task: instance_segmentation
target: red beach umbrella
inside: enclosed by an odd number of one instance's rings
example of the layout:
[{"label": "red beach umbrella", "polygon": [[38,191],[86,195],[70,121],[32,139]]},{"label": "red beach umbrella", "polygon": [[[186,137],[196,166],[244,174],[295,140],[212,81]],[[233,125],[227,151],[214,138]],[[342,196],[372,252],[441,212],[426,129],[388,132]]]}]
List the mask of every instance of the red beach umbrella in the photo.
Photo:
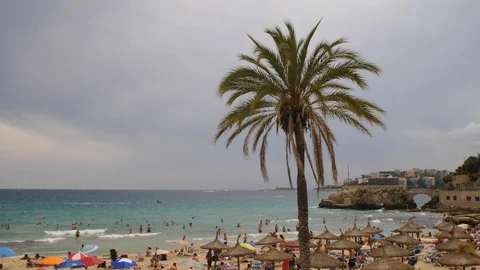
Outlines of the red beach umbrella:
[{"label": "red beach umbrella", "polygon": [[90,266],[97,265],[103,263],[103,260],[100,259],[95,257],[85,257],[79,260],[79,261],[86,265],[87,267]]},{"label": "red beach umbrella", "polygon": [[69,255],[68,258],[71,260],[75,260],[73,261],[79,260],[83,258],[89,257],[88,256],[80,252],[77,253],[74,253]]}]

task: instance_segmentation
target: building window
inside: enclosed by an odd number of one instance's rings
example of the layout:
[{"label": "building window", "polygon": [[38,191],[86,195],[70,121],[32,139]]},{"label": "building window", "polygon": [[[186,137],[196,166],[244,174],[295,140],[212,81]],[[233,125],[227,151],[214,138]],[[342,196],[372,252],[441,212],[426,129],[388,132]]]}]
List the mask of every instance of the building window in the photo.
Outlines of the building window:
[{"label": "building window", "polygon": [[480,197],[475,197],[475,201],[480,201]]},{"label": "building window", "polygon": [[446,200],[450,200],[450,196],[446,196]]},{"label": "building window", "polygon": [[453,200],[457,200],[457,196],[453,196]]},{"label": "building window", "polygon": [[471,196],[467,196],[467,201],[471,201]]}]

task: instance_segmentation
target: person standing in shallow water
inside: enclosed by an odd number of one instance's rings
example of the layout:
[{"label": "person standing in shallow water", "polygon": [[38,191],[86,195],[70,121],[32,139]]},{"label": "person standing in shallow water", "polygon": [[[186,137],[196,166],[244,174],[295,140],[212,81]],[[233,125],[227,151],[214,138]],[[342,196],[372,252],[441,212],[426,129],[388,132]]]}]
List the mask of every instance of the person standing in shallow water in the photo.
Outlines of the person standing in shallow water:
[{"label": "person standing in shallow water", "polygon": [[224,233],[224,239],[225,243],[223,244],[227,245],[228,240],[227,235],[228,234]]},{"label": "person standing in shallow water", "polygon": [[77,230],[75,234],[76,238],[78,239],[80,236],[80,232],[77,228]]},{"label": "person standing in shallow water", "polygon": [[140,225],[139,230],[140,233],[143,233],[143,227],[144,226]]},{"label": "person standing in shallow water", "polygon": [[147,233],[151,233],[151,226],[152,225],[148,224],[147,229]]},{"label": "person standing in shallow water", "polygon": [[244,234],[244,237],[243,242],[246,243],[247,241],[247,234]]}]

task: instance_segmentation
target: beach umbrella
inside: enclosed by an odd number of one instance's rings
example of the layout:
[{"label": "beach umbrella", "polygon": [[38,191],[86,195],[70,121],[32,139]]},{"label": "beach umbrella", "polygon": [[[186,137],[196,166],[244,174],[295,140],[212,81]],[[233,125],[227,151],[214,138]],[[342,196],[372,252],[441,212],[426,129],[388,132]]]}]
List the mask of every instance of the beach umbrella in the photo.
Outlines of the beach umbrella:
[{"label": "beach umbrella", "polygon": [[419,229],[424,229],[425,227],[424,225],[418,224],[413,222],[413,221],[416,217],[417,216],[412,216],[411,218],[410,225],[413,227],[415,227]]},{"label": "beach umbrella", "polygon": [[412,218],[409,218],[406,224],[397,229],[393,230],[393,232],[402,233],[420,233],[421,231],[420,229],[412,225],[412,221],[411,223]]},{"label": "beach umbrella", "polygon": [[339,238],[338,236],[334,234],[329,232],[327,228],[327,226],[325,226],[325,230],[324,232],[317,235],[312,238],[315,239],[320,239],[331,240],[335,240]]},{"label": "beach umbrella", "polygon": [[272,236],[269,234],[257,242],[256,241],[256,245],[275,245],[283,241],[279,238]]},{"label": "beach umbrella", "polygon": [[376,227],[371,226],[370,222],[371,218],[369,217],[368,219],[367,226],[363,229],[361,231],[370,235],[378,234],[379,233],[383,232],[383,230],[375,228]]},{"label": "beach umbrella", "polygon": [[55,269],[65,268],[82,267],[82,268],[87,266],[85,264],[79,261],[73,260],[67,260],[55,266]]},{"label": "beach umbrella", "polygon": [[83,263],[87,266],[91,266],[96,265],[103,263],[103,260],[100,259],[95,257],[85,257],[79,260],[79,261]]},{"label": "beach umbrella", "polygon": [[[342,262],[345,262],[344,261],[344,256],[345,258],[344,252],[345,250],[360,249],[361,245],[352,241],[345,239],[342,230],[340,230],[341,234],[338,240],[333,243],[329,244],[326,245],[326,248],[330,250],[341,250],[342,254]],[[342,263],[342,269],[344,269],[344,264]]]},{"label": "beach umbrella", "polygon": [[410,255],[412,252],[408,250],[391,244],[386,244],[382,247],[378,248],[372,250],[369,254],[369,256],[371,256],[375,258],[379,258],[383,256],[384,254],[389,257],[406,257]]},{"label": "beach umbrella", "polygon": [[238,235],[236,244],[234,247],[229,249],[225,251],[220,255],[224,256],[233,257],[237,258],[237,269],[240,269],[240,257],[247,255],[250,255],[255,253],[255,250],[248,249],[244,247],[239,243],[239,239],[241,235]]},{"label": "beach umbrella", "polygon": [[441,244],[436,245],[435,247],[437,250],[448,251],[456,251],[460,249],[462,244],[464,244],[465,243],[457,239],[454,238],[450,240]]},{"label": "beach umbrella", "polygon": [[38,265],[52,266],[57,265],[65,261],[63,258],[57,257],[46,257],[38,261],[37,262]]},{"label": "beach umbrella", "polygon": [[451,222],[447,222],[445,219],[445,215],[444,215],[441,223],[438,224],[432,227],[434,228],[441,231],[449,231],[452,226],[453,223]]},{"label": "beach umbrella", "polygon": [[463,267],[463,269],[468,266],[480,265],[480,257],[475,251],[475,247],[467,243],[463,243],[458,251],[452,253],[445,256],[443,256],[438,259],[438,263],[442,265],[458,267]]},{"label": "beach umbrella", "polygon": [[445,230],[440,233],[435,235],[435,237],[440,238],[445,238],[449,239],[453,238],[460,239],[468,239],[472,238],[472,236],[468,234],[465,233],[464,230],[453,224],[451,224],[449,231],[450,232],[446,232]]},{"label": "beach umbrella", "polygon": [[247,249],[254,251],[256,250],[255,247],[248,243],[240,243],[240,247],[241,246]]},{"label": "beach umbrella", "polygon": [[117,269],[121,269],[130,268],[137,265],[136,262],[130,259],[126,258],[122,258],[117,260],[113,262],[112,263],[112,268]]},{"label": "beach umbrella", "polygon": [[84,258],[88,257],[84,254],[80,252],[76,253],[74,253],[69,255],[68,258],[69,259],[75,261],[79,260],[83,258]]},{"label": "beach umbrella", "polygon": [[264,261],[279,261],[290,260],[293,258],[293,254],[287,253],[285,252],[281,252],[274,248],[271,248],[271,249],[267,251],[260,254],[255,255],[254,258],[255,260]]},{"label": "beach umbrella", "polygon": [[[288,247],[292,247],[296,248],[300,247],[300,244],[298,239],[296,240],[287,242],[286,245]],[[309,241],[309,247],[311,247],[312,248],[317,246],[316,244]]]},{"label": "beach umbrella", "polygon": [[2,258],[2,264],[3,262],[3,258],[5,257],[9,257],[16,256],[16,253],[12,250],[10,248],[4,247],[0,247],[0,255]]},{"label": "beach umbrella", "polygon": [[352,229],[345,232],[344,235],[346,237],[364,237],[369,235],[369,234],[364,232],[357,228],[356,221],[356,217],[354,217],[354,225]]},{"label": "beach umbrella", "polygon": [[310,263],[311,263],[310,267],[313,268],[325,268],[338,267],[340,266],[340,262],[336,259],[320,251],[318,251],[310,255]]},{"label": "beach umbrella", "polygon": [[[215,239],[211,242],[204,245],[200,246],[200,248],[210,250],[218,251],[227,250],[232,248],[222,243],[218,240],[218,232],[217,230],[215,237]],[[212,269],[216,269],[217,261],[218,260],[214,260],[214,268]]]},{"label": "beach umbrella", "polygon": [[390,258],[385,254],[383,254],[381,258],[377,259],[373,262],[369,264],[362,267],[362,270],[412,270],[415,268],[414,267],[394,259]]},{"label": "beach umbrella", "polygon": [[394,235],[386,238],[387,241],[403,245],[408,245],[406,246],[412,245],[416,245],[420,243],[420,241],[404,233],[399,233],[401,234]]},{"label": "beach umbrella", "polygon": [[181,264],[187,266],[187,267],[196,268],[202,268],[203,270],[204,266],[204,265],[196,261],[192,260],[185,260],[181,262]]}]

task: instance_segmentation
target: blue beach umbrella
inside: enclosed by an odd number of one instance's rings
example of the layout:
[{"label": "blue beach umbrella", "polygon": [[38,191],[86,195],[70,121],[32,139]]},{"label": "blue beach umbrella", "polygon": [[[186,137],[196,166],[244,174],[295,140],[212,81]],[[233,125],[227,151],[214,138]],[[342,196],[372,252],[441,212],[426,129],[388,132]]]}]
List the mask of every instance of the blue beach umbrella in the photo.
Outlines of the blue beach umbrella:
[{"label": "blue beach umbrella", "polygon": [[121,269],[130,268],[137,265],[136,262],[127,258],[121,258],[123,259],[119,259],[113,262],[112,263],[112,268],[117,269]]},{"label": "blue beach umbrella", "polygon": [[2,263],[4,257],[9,257],[14,256],[17,254],[14,251],[6,247],[0,247],[0,255],[2,258]]},{"label": "blue beach umbrella", "polygon": [[66,261],[61,263],[55,266],[56,269],[65,268],[81,267],[85,267],[86,265],[83,263],[79,261],[68,260]]}]

